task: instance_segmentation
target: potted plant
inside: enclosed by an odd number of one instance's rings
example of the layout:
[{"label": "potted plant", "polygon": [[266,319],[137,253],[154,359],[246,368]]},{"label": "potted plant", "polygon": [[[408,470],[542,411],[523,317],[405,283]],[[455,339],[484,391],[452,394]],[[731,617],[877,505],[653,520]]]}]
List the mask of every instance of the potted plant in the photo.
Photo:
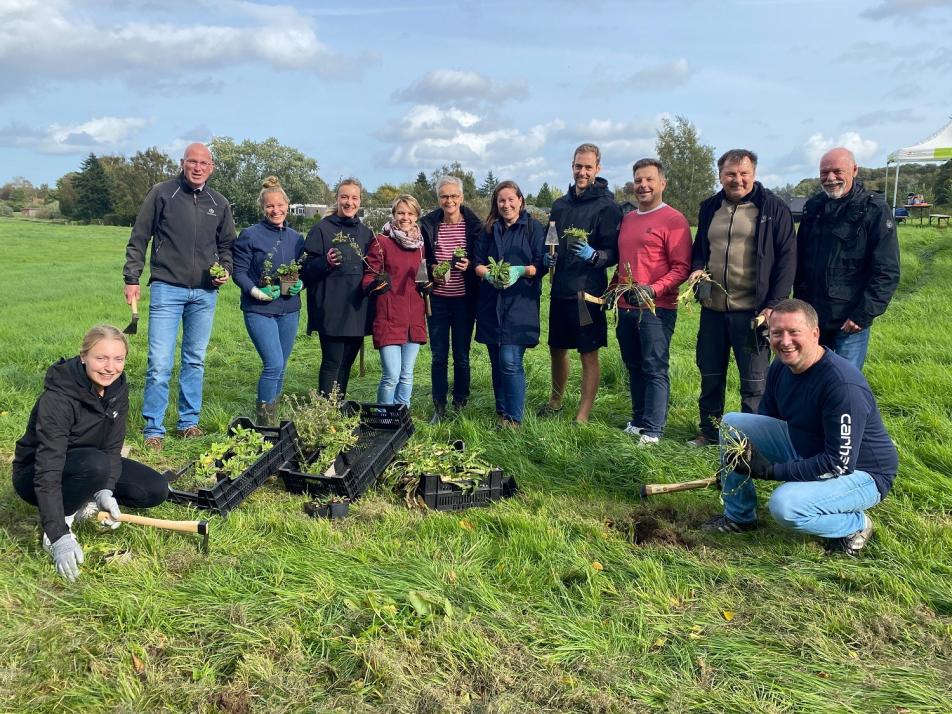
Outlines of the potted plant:
[{"label": "potted plant", "polygon": [[228,275],[227,271],[217,260],[209,267],[208,272],[212,279],[220,279],[224,278]]},{"label": "potted plant", "polygon": [[301,264],[296,260],[292,260],[291,262],[280,265],[276,270],[280,284],[280,291],[282,296],[287,296],[291,287],[298,281]]},{"label": "potted plant", "polygon": [[451,268],[450,261],[441,261],[433,267],[432,273],[434,280],[438,282],[444,282]]},{"label": "potted plant", "polygon": [[349,513],[349,509],[351,502],[348,498],[334,494],[306,503],[303,508],[306,514],[314,518],[326,518],[332,520],[337,520],[345,518]]}]

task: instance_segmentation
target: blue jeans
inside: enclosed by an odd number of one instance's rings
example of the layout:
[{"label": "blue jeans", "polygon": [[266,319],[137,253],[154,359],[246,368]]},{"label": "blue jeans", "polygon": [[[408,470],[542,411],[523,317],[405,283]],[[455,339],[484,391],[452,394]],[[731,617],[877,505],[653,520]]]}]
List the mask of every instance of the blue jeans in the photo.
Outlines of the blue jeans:
[{"label": "blue jeans", "polygon": [[409,408],[413,382],[413,374],[415,362],[421,345],[412,341],[401,345],[390,345],[380,348],[379,352],[381,361],[382,373],[377,392],[377,402],[381,404],[406,404]]},{"label": "blue jeans", "polygon": [[249,335],[263,363],[263,369],[259,378],[257,388],[257,400],[260,402],[273,403],[282,390],[285,370],[296,338],[300,312],[296,311],[284,314],[264,314],[247,311],[244,314],[244,322]]},{"label": "blue jeans", "polygon": [[491,364],[493,388],[497,413],[520,424],[523,420],[526,392],[526,382],[523,361],[526,347],[522,345],[502,345],[486,344]]},{"label": "blue jeans", "polygon": [[431,300],[432,313],[428,320],[431,356],[431,374],[432,396],[434,403],[446,405],[449,388],[448,383],[448,368],[450,343],[452,339],[453,371],[453,403],[466,403],[470,393],[471,374],[469,356],[475,318],[474,312],[466,297],[449,298],[432,295]]},{"label": "blue jeans", "polygon": [[616,333],[622,358],[629,373],[629,382],[632,405],[632,424],[643,429],[645,434],[655,437],[662,435],[666,422],[670,391],[669,366],[669,349],[676,322],[677,313],[674,309],[657,308],[654,315],[648,310],[629,310],[619,309]]},{"label": "blue jeans", "polygon": [[[877,504],[881,497],[873,479],[867,472],[856,470],[849,474],[818,481],[785,481],[775,489],[769,500],[768,506],[772,516],[782,527],[826,538],[838,538],[860,531],[865,525],[864,510]],[[736,412],[724,415],[721,432],[721,445],[724,441],[724,425],[730,425],[750,439],[767,459],[774,463],[799,460],[804,457],[796,452],[790,440],[786,422],[766,416]],[[756,493],[752,479],[732,471],[723,478],[724,515],[736,522],[749,523],[756,520]]]},{"label": "blue jeans", "polygon": [[841,330],[826,330],[821,332],[820,343],[824,346],[830,348],[837,354],[853,364],[862,371],[867,354],[870,336],[870,328],[868,327],[856,333],[847,333]]},{"label": "blue jeans", "polygon": [[218,290],[180,287],[154,281],[150,287],[150,301],[148,327],[148,355],[142,414],[145,421],[144,437],[164,436],[165,428],[163,422],[168,403],[169,383],[172,371],[179,324],[182,323],[177,429],[185,429],[198,423],[201,406],[205,355],[212,328]]}]

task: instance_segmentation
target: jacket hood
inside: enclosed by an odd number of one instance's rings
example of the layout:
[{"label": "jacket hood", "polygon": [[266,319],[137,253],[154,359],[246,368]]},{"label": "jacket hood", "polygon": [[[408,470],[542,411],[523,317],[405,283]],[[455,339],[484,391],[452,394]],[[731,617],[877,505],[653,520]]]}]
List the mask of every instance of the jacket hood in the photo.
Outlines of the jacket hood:
[{"label": "jacket hood", "polygon": [[[69,359],[63,358],[48,368],[44,381],[44,386],[47,390],[61,393],[67,396],[86,403],[95,404],[99,402],[99,397],[94,391],[92,383],[84,369],[79,355]],[[116,397],[126,386],[126,375],[122,373],[119,378],[106,388],[104,396],[108,398]]]},{"label": "jacket hood", "polygon": [[333,213],[326,217],[327,220],[335,225],[343,227],[351,227],[359,225],[361,222],[359,217],[350,218],[341,216],[335,213]]},{"label": "jacket hood", "polygon": [[594,179],[593,185],[580,196],[575,193],[575,184],[570,184],[569,188],[565,196],[570,202],[579,203],[596,200],[604,196],[609,196],[614,201],[614,194],[609,190],[607,180],[599,176]]}]

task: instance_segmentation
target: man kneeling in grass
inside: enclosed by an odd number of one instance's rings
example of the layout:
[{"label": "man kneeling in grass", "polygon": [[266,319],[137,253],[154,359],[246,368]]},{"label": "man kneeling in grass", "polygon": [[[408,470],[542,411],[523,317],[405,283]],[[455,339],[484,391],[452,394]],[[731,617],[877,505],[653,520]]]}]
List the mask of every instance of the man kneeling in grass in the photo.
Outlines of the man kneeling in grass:
[{"label": "man kneeling in grass", "polygon": [[[720,426],[721,463],[735,465],[723,478],[724,512],[702,526],[707,531],[740,532],[757,528],[756,493],[751,478],[781,481],[769,499],[770,514],[784,527],[825,538],[827,551],[856,555],[871,537],[873,525],[865,510],[877,504],[889,492],[898,467],[898,454],[884,426],[875,400],[863,373],[844,358],[821,346],[817,313],[808,303],[794,299],[776,303],[769,319],[769,340],[776,358],[768,369],[765,392],[757,414],[735,413],[725,415]],[[738,456],[737,442],[745,445]]]}]

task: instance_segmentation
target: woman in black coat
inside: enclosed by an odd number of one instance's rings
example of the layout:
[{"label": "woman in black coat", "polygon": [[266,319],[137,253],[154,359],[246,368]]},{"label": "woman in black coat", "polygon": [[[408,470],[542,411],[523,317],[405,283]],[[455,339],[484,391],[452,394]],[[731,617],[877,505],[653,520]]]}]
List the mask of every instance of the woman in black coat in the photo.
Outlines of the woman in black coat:
[{"label": "woman in black coat", "polygon": [[320,339],[322,358],[319,373],[319,391],[326,396],[334,390],[335,384],[342,399],[346,394],[350,372],[364,338],[368,334],[367,303],[362,286],[366,252],[374,234],[358,217],[361,199],[361,184],[356,178],[346,178],[338,185],[335,211],[313,226],[305,239],[303,264],[301,275],[307,290],[308,334],[317,331]]},{"label": "woman in black coat", "polygon": [[[524,412],[526,384],[523,362],[525,350],[538,344],[540,331],[539,317],[544,245],[544,231],[542,225],[527,214],[521,190],[515,182],[503,181],[494,190],[484,232],[477,241],[474,259],[476,274],[481,280],[476,317],[476,341],[486,344],[491,363],[494,393],[501,426],[516,428],[521,424]],[[490,269],[489,258],[510,263],[509,276],[495,277]]]},{"label": "woman in black coat", "polygon": [[128,387],[123,372],[128,346],[125,336],[112,325],[98,325],[85,334],[79,356],[61,360],[47,370],[43,391],[33,407],[25,434],[16,444],[12,470],[14,488],[21,498],[38,507],[43,531],[43,546],[52,557],[59,573],[71,581],[76,580],[84,555],[71,530],[73,521],[100,510],[110,513],[107,525],[119,527],[120,505],[146,509],[164,502],[168,494],[168,483],[162,475],[147,466],[121,457],[128,410]]}]

